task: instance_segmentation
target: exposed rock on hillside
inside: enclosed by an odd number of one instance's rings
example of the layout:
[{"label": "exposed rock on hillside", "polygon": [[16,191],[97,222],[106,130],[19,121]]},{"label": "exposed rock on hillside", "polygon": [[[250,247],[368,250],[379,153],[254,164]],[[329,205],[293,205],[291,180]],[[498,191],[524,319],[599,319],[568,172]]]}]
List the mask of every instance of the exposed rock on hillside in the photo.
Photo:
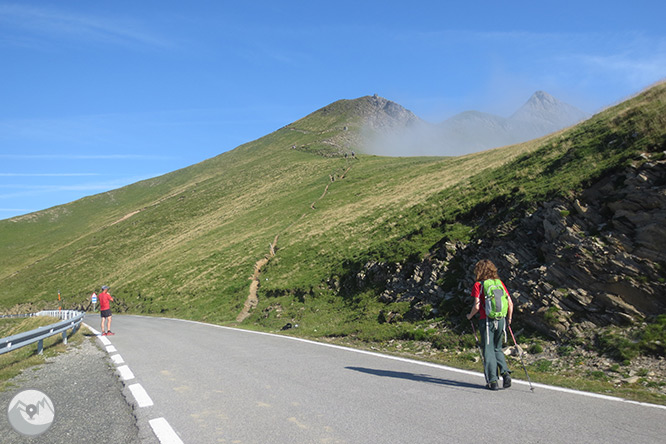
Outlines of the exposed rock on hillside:
[{"label": "exposed rock on hillside", "polygon": [[551,201],[518,214],[504,215],[501,223],[480,220],[472,222],[482,226],[486,235],[467,244],[445,242],[419,263],[388,264],[372,263],[365,266],[351,285],[359,287],[383,285],[381,299],[385,302],[410,301],[412,309],[404,316],[418,319],[430,315],[430,310],[452,304],[462,310],[468,310],[469,293],[473,283],[472,269],[477,260],[487,257],[494,261],[514,298],[519,321],[553,338],[584,336],[588,327],[628,324],[666,312],[666,161],[649,161],[603,178],[582,193],[567,200]]},{"label": "exposed rock on hillside", "polygon": [[408,127],[412,125],[421,123],[421,120],[408,110],[396,103],[381,97],[376,95],[365,97],[359,100],[364,104],[362,113],[360,115],[364,127],[380,132]]}]

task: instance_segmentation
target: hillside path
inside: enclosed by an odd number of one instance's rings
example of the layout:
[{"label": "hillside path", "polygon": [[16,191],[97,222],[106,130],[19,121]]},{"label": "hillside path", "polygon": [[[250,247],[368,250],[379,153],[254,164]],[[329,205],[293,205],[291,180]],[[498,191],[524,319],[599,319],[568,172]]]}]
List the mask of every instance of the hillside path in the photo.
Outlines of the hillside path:
[{"label": "hillside path", "polygon": [[[250,312],[258,305],[258,291],[260,284],[260,277],[262,268],[275,256],[277,248],[277,244],[280,234],[276,234],[273,242],[269,246],[269,253],[255,263],[253,274],[250,278],[251,282],[248,296],[241,311],[236,318],[237,322],[242,322],[250,316]],[[331,183],[326,185],[321,196],[310,205],[311,210],[316,210],[316,203],[322,200],[327,194]],[[343,173],[339,176],[337,180],[343,180],[351,169],[351,166],[347,166]],[[328,175],[333,183],[336,179],[336,174]],[[303,213],[298,220],[302,219],[306,213]],[[296,221],[293,221],[289,226],[293,225]],[[128,217],[132,215],[131,213]]]},{"label": "hillside path", "polygon": [[[217,442],[263,443],[439,443],[446,442],[469,443],[501,441],[493,427],[470,429],[470,424],[476,422],[482,406],[488,424],[501,424],[504,440],[516,443],[569,443],[573,442],[638,443],[660,442],[666,434],[666,408],[597,397],[535,385],[534,394],[524,382],[516,380],[511,389],[494,392],[485,389],[483,374],[451,369],[441,366],[292,338],[172,319],[114,315],[113,325],[116,335],[109,338],[115,354],[119,354],[133,374],[132,383],[141,383],[155,405],[136,409],[139,429],[143,431],[149,418],[164,417],[184,443]],[[100,319],[94,315],[85,321],[94,326]],[[513,374],[519,379],[519,368]]]},{"label": "hillside path", "polygon": [[245,302],[243,308],[236,318],[237,322],[241,322],[250,316],[250,311],[258,305],[258,298],[257,293],[260,283],[260,279],[261,269],[269,262],[272,257],[274,257],[279,235],[276,235],[273,242],[269,246],[269,253],[261,259],[255,263],[253,275],[250,279],[251,281],[248,297]]}]

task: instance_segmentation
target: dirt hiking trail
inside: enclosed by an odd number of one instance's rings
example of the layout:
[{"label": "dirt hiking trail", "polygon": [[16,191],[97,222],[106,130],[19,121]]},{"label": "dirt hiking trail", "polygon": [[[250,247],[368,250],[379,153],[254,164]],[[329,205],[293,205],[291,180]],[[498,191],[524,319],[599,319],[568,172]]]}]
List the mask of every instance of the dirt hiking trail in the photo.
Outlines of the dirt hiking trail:
[{"label": "dirt hiking trail", "polygon": [[[253,275],[249,278],[251,282],[248,296],[241,311],[236,318],[236,322],[241,322],[248,318],[252,309],[258,305],[258,299],[257,292],[259,288],[261,269],[275,256],[277,249],[277,244],[280,234],[277,234],[269,247],[269,253],[255,263]],[[310,210],[316,210],[316,203],[323,199],[326,195],[331,184],[338,180],[343,180],[352,168],[349,164],[341,175],[335,173],[329,174],[330,182],[326,186],[321,196],[310,205]],[[298,220],[305,216],[305,212]],[[288,228],[296,222],[292,222]],[[350,161],[346,159],[347,164]]]}]

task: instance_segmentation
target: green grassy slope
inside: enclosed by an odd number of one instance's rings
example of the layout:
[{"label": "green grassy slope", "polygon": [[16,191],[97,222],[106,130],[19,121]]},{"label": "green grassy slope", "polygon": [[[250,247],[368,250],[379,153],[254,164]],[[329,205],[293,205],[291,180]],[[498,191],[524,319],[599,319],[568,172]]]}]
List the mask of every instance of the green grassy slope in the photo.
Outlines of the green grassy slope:
[{"label": "green grassy slope", "polygon": [[[383,189],[388,179],[367,184],[361,188],[375,187],[358,217],[347,219],[339,215],[354,204],[348,200],[330,208],[331,226],[326,232],[330,239],[312,239],[310,248],[299,248],[297,254],[283,251],[267,267],[263,276],[270,280],[262,283],[264,294],[274,297],[262,300],[252,322],[276,328],[287,319],[298,320],[303,331],[313,335],[346,335],[352,333],[361,337],[380,339],[385,335],[400,337],[402,327],[380,326],[384,333],[375,328],[382,312],[393,310],[404,313],[408,307],[389,307],[376,301],[382,288],[368,294],[357,294],[331,289],[329,283],[319,284],[328,277],[351,276],[369,262],[398,262],[410,257],[421,257],[443,240],[473,240],[489,235],[485,230],[493,230],[545,201],[573,196],[601,178],[630,165],[637,166],[647,161],[663,160],[666,147],[666,85],[661,84],[635,98],[610,109],[575,127],[530,143],[425,164],[413,170],[417,176],[400,178],[401,184]],[[306,276],[305,267],[310,269],[312,277],[303,283],[294,280],[295,270],[301,270],[300,276]],[[344,193],[347,185],[353,194],[354,177],[338,189]]]},{"label": "green grassy slope", "polygon": [[398,261],[413,255],[421,255],[445,236],[466,237],[476,228],[464,226],[471,214],[500,201],[510,206],[576,190],[608,170],[639,156],[640,151],[664,146],[664,85],[660,85],[636,98],[607,111],[574,128],[537,141],[456,158],[387,158],[361,155],[358,159],[319,156],[355,148],[368,100],[337,102],[269,135],[201,163],[169,174],[37,213],[0,222],[0,306],[7,308],[28,301],[53,304],[59,289],[67,303],[82,303],[94,288],[107,283],[122,307],[134,312],[155,313],[219,322],[235,320],[247,296],[254,263],[269,253],[269,245],[278,236],[276,254],[262,272],[259,307],[248,322],[256,322],[273,297],[290,298],[298,303],[305,294],[323,294],[322,306],[338,307],[335,292],[324,283],[368,260]]}]

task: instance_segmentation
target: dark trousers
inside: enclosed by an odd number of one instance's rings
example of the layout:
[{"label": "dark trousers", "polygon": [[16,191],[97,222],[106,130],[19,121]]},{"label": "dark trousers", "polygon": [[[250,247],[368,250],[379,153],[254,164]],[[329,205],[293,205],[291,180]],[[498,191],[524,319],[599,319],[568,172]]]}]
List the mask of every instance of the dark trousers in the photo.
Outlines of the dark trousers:
[{"label": "dark trousers", "polygon": [[481,334],[481,346],[483,351],[484,363],[484,370],[487,382],[490,383],[498,381],[498,366],[499,368],[499,375],[503,375],[510,372],[508,368],[502,348],[505,331],[505,318],[496,320],[488,319],[483,319],[479,321],[479,327]]}]

